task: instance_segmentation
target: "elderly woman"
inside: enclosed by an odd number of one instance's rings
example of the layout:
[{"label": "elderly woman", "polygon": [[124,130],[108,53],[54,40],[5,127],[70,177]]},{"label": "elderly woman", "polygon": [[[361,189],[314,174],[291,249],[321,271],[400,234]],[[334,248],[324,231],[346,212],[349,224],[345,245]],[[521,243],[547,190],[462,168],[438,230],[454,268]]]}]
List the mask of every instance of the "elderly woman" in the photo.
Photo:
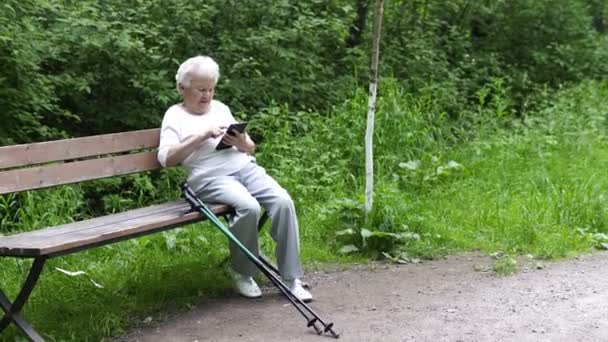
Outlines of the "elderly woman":
[{"label": "elderly woman", "polygon": [[[158,160],[164,166],[184,165],[188,172],[188,183],[203,202],[228,204],[236,210],[230,221],[230,230],[254,254],[258,254],[257,224],[261,215],[261,206],[268,212],[272,222],[271,236],[277,242],[275,251],[282,279],[297,297],[304,301],[312,301],[312,295],[302,287],[300,280],[303,274],[300,263],[298,223],[293,202],[287,192],[257,164],[252,156],[255,145],[246,132],[226,135],[226,127],[236,122],[228,107],[214,98],[214,90],[219,78],[219,67],[212,58],[204,56],[197,56],[187,60],[179,67],[176,77],[177,89],[184,102],[171,106],[166,112],[162,122]],[[229,270],[237,292],[246,297],[253,298],[261,296],[261,291],[253,278],[259,271],[234,244],[230,243],[232,266]],[[219,150],[215,148],[221,140],[231,148]]]}]

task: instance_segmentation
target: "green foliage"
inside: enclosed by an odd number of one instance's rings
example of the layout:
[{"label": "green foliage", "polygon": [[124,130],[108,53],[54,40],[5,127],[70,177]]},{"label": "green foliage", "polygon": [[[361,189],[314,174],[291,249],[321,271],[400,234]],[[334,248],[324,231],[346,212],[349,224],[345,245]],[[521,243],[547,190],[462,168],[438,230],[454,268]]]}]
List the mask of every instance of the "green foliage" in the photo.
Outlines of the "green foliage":
[{"label": "green foliage", "polygon": [[593,244],[594,242],[596,248],[604,250],[608,250],[608,235],[604,233],[595,233],[597,234],[593,234],[592,238]]},{"label": "green foliage", "polygon": [[[185,1],[144,1],[134,6],[129,2],[114,1],[6,0],[0,12],[0,99],[1,114],[0,143],[26,142],[158,126],[163,110],[179,99],[173,84],[173,76],[179,63],[192,55],[209,54],[220,62],[223,77],[218,87],[218,97],[228,103],[242,119],[257,120],[266,108],[285,105],[293,112],[328,114],[332,107],[348,98],[353,88],[367,80],[368,45],[347,45],[350,28],[359,31],[364,41],[369,41],[371,20],[366,27],[352,27],[356,11],[351,1],[296,1],[276,0],[260,4],[254,1],[209,1],[202,4]],[[605,3],[581,0],[564,2],[526,0],[487,2],[433,1],[390,1],[386,5],[383,29],[381,75],[394,75],[410,95],[431,96],[440,113],[457,119],[471,101],[477,101],[476,92],[494,79],[501,79],[511,101],[510,109],[528,109],[535,103],[535,95],[545,85],[558,86],[566,82],[607,75],[604,61],[608,56],[606,37],[592,26],[605,12]]]},{"label": "green foliage", "polygon": [[430,86],[436,88],[435,99],[450,116],[456,115],[464,109],[468,100],[475,98],[474,93],[490,80],[500,76],[509,90],[509,96],[517,109],[526,109],[533,105],[537,86],[547,84],[558,86],[565,82],[576,81],[589,77],[604,77],[607,73],[606,66],[601,61],[608,57],[608,50],[603,40],[592,28],[593,16],[602,11],[601,5],[596,4],[594,10],[589,11],[588,1],[517,0],[513,1],[391,1],[386,4],[383,41],[382,65],[385,71],[401,79],[409,85],[408,91],[415,92]]},{"label": "green foliage", "polygon": [[478,24],[484,34],[477,42],[483,44],[485,49],[499,53],[507,66],[516,68],[518,73],[524,73],[534,82],[543,83],[548,82],[556,85],[565,81],[581,79],[598,67],[602,68],[594,55],[589,53],[593,48],[594,32],[589,28],[592,20],[587,11],[587,3],[580,1],[570,1],[566,2],[519,0],[494,2],[489,6],[480,6],[477,13],[486,14],[486,19]]},{"label": "green foliage", "polygon": [[[603,182],[596,170],[603,170],[606,132],[604,107],[606,96],[606,85],[591,83],[562,92],[555,98],[555,104],[537,112],[531,112],[521,121],[506,120],[510,101],[501,90],[500,79],[479,90],[478,104],[465,114],[478,113],[477,120],[452,122],[445,117],[431,119],[436,106],[425,98],[410,99],[398,89],[385,89],[376,123],[376,182],[374,210],[366,221],[361,206],[363,160],[361,154],[351,154],[356,136],[362,137],[363,127],[347,119],[362,111],[364,100],[357,97],[337,110],[338,114],[330,118],[318,118],[322,125],[307,122],[308,131],[299,138],[286,142],[273,140],[272,135],[286,140],[292,126],[274,132],[266,141],[259,159],[292,193],[301,206],[307,207],[312,202],[322,202],[310,209],[328,241],[336,241],[335,249],[347,254],[361,252],[374,258],[386,258],[403,262],[419,256],[429,257],[456,249],[506,250],[513,254],[532,253],[540,257],[562,257],[591,246],[591,233],[606,230],[605,194],[601,191]],[[274,117],[282,118],[286,113],[276,109]],[[586,156],[572,162],[570,155]]]},{"label": "green foliage", "polygon": [[76,186],[67,186],[56,189],[37,191],[30,191],[15,195],[0,196],[0,212],[1,218],[0,233],[9,233],[12,231],[23,231],[34,230],[50,226],[77,221],[85,217],[83,210],[84,200],[82,191]]},{"label": "green foliage", "polygon": [[51,8],[47,3],[41,4],[36,0],[20,1],[6,0],[0,6],[0,70],[0,119],[3,123],[0,127],[0,144],[7,144],[60,137],[63,129],[47,124],[47,122],[56,120],[60,121],[70,117],[69,113],[58,104],[59,100],[54,91],[54,85],[50,77],[41,66],[44,60],[44,55],[51,47],[44,32],[40,29],[43,13]]},{"label": "green foliage", "polygon": [[89,1],[31,0],[26,2],[8,1],[0,12],[0,60],[3,66],[0,76],[0,98],[5,122],[0,133],[3,143],[50,139],[64,135],[84,135],[158,126],[163,111],[178,99],[173,77],[179,63],[194,54],[209,54],[220,62],[223,76],[217,94],[237,111],[246,113],[265,107],[272,101],[291,104],[296,108],[328,108],[350,82],[337,87],[333,82],[344,75],[331,64],[324,61],[339,58],[340,49],[334,48],[342,42],[347,26],[343,19],[348,8],[334,2],[302,2],[274,1],[263,7],[252,1],[211,1],[202,5],[187,1],[139,1],[137,6],[120,1],[93,2]]}]

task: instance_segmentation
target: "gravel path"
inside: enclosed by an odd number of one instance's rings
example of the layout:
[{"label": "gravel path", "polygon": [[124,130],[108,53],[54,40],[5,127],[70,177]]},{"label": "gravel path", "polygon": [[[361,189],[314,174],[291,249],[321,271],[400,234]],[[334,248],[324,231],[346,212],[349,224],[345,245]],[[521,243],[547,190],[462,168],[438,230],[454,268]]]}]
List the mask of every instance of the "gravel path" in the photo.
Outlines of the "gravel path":
[{"label": "gravel path", "polygon": [[[489,269],[493,261],[490,257],[472,254],[451,256],[445,259],[406,265],[377,265],[355,266],[346,270],[309,273],[306,280],[311,284],[315,300],[311,306],[323,319],[335,322],[335,327],[342,335],[338,341],[518,341],[608,341],[608,284],[606,280],[608,253],[604,252],[565,261],[544,264],[541,268],[536,262],[520,262],[519,272],[511,276],[498,276],[491,272],[475,271]],[[330,337],[319,337],[307,326],[305,319],[272,288],[265,286],[263,298],[250,300],[236,296],[205,300],[191,310],[161,322],[145,324],[117,341],[308,341],[331,341]]]}]

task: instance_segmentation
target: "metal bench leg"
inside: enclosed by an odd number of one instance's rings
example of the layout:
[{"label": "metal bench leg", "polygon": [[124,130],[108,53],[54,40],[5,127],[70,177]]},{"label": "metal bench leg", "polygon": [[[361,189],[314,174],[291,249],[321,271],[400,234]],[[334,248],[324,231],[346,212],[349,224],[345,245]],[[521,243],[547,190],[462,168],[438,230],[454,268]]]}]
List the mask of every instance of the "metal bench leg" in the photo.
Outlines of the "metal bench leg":
[{"label": "metal bench leg", "polygon": [[267,211],[264,211],[261,216],[258,224],[258,232],[260,232],[263,228],[263,227],[269,218]]},{"label": "metal bench leg", "polygon": [[1,289],[0,292],[0,306],[5,313],[0,323],[0,333],[11,323],[14,323],[21,332],[31,341],[40,342],[45,340],[23,319],[19,313],[21,309],[26,302],[35,286],[38,279],[42,271],[44,265],[46,261],[46,257],[37,257],[34,261],[27,277],[21,289],[14,302],[11,302]]}]

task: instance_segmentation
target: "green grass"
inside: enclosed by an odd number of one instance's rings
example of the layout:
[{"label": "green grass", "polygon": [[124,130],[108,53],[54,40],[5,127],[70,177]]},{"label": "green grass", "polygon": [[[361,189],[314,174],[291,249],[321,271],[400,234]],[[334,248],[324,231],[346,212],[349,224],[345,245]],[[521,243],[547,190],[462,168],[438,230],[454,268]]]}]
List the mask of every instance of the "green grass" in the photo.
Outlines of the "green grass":
[{"label": "green grass", "polygon": [[[593,234],[608,232],[608,180],[604,175],[608,165],[608,144],[606,139],[608,88],[605,84],[589,83],[562,91],[552,104],[522,120],[495,114],[504,111],[504,99],[495,98],[462,114],[458,121],[452,120],[435,105],[431,96],[414,98],[403,93],[395,84],[385,83],[376,123],[376,167],[374,211],[366,218],[362,211],[364,181],[363,132],[367,98],[361,94],[337,109],[335,115],[328,117],[305,115],[283,118],[290,113],[278,110],[251,124],[271,127],[257,158],[290,191],[298,207],[303,262],[308,270],[390,256],[394,260],[408,261],[414,258],[430,258],[459,251],[479,250],[509,256],[496,262],[493,269],[499,274],[511,274],[517,267],[509,261],[530,254],[536,258],[561,258],[588,251],[598,245]],[[25,316],[51,341],[100,341],[118,335],[149,317],[158,320],[196,305],[202,298],[224,295],[231,291],[228,278],[222,270],[228,259],[227,239],[210,224],[198,224],[181,229],[103,247],[50,261],[32,298],[24,310]],[[15,229],[18,218],[25,224],[40,227],[86,216],[80,210],[86,197],[78,188],[60,188],[42,194],[26,196],[24,210],[16,211],[10,201],[0,202],[1,231]],[[29,264],[27,260],[1,258],[0,263],[0,286],[13,296]],[[175,188],[168,177],[159,187],[149,186],[144,178],[135,179],[146,187],[138,196],[145,199],[151,193],[159,196]],[[266,230],[262,235],[264,253],[272,256],[273,245]],[[337,251],[346,244],[354,244],[362,253],[342,255]],[[21,337],[12,329],[0,336],[3,341],[20,341]],[[55,268],[88,273],[73,277],[61,273]],[[106,187],[123,188],[124,182],[106,180]],[[126,202],[109,197],[104,206],[122,205]]]},{"label": "green grass", "polygon": [[500,251],[517,254],[529,254],[544,258],[564,257],[588,250],[596,244],[591,235],[608,230],[608,180],[604,171],[608,165],[608,144],[606,138],[606,113],[602,111],[608,98],[605,86],[587,85],[563,94],[554,107],[538,114],[543,121],[516,134],[501,134],[469,143],[450,152],[448,158],[457,161],[465,167],[451,179],[418,194],[413,210],[419,214],[419,230],[430,238],[425,242],[430,249],[469,250],[477,249],[489,252]]},{"label": "green grass", "polygon": [[513,258],[508,255],[501,257],[495,261],[492,267],[493,270],[496,274],[504,276],[514,274],[517,270],[517,260]]},{"label": "green grass", "polygon": [[584,143],[564,141],[558,145],[547,144],[535,136],[508,144],[489,145],[478,155],[469,149],[455,153],[453,158],[466,166],[461,179],[432,189],[417,200],[414,210],[421,216],[421,231],[428,235],[430,247],[439,246],[455,250],[466,250],[479,249],[487,252],[502,251],[519,254],[529,253],[539,257],[548,258],[564,257],[579,252],[589,250],[593,244],[591,232],[606,232],[608,219],[607,191],[608,181],[601,173],[608,165],[608,147],[604,141],[591,141]]}]

